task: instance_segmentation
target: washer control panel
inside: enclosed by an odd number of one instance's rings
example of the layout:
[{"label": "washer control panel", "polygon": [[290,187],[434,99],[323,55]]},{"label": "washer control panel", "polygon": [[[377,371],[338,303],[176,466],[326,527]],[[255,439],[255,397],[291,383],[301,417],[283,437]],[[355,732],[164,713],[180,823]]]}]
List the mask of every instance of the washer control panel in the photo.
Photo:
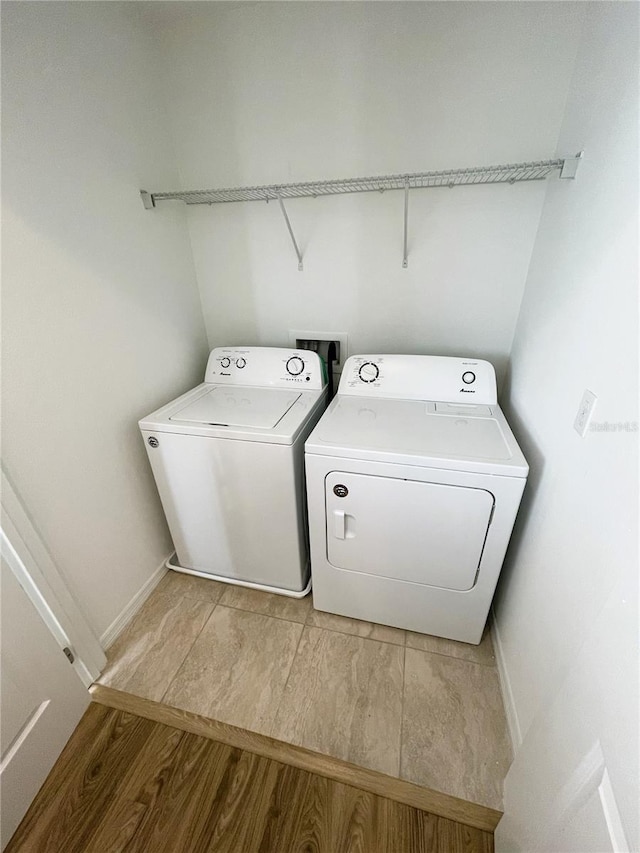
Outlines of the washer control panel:
[{"label": "washer control panel", "polygon": [[220,347],[211,351],[208,361],[204,381],[208,383],[276,387],[290,387],[294,386],[300,390],[321,390],[325,385],[323,366],[319,355],[311,351],[268,347]]},{"label": "washer control panel", "polygon": [[497,404],[497,392],[495,370],[489,362],[477,359],[435,356],[389,355],[362,355],[350,357],[345,364],[337,393],[364,396],[376,396],[412,400],[436,401],[453,403],[493,405]]}]

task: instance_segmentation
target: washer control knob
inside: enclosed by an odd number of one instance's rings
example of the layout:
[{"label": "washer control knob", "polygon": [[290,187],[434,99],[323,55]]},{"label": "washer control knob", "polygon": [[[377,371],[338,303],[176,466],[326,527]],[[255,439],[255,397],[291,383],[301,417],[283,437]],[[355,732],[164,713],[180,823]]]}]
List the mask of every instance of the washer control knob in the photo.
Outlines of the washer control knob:
[{"label": "washer control knob", "polygon": [[236,360],[236,367],[239,369],[243,369],[246,365],[246,360],[241,357]]},{"label": "washer control knob", "polygon": [[358,375],[361,381],[368,383],[375,382],[379,375],[379,368],[374,362],[365,362],[359,367]]},{"label": "washer control knob", "polygon": [[476,379],[476,374],[471,371],[466,371],[462,376],[462,381],[466,384],[470,384],[474,383]]},{"label": "washer control knob", "polygon": [[303,372],[305,364],[302,358],[296,356],[292,356],[287,360],[286,364],[286,368],[289,374],[293,376],[298,376]]},{"label": "washer control knob", "polygon": [[230,365],[230,359],[227,357],[225,357],[221,359],[220,363],[221,367],[227,369]]}]

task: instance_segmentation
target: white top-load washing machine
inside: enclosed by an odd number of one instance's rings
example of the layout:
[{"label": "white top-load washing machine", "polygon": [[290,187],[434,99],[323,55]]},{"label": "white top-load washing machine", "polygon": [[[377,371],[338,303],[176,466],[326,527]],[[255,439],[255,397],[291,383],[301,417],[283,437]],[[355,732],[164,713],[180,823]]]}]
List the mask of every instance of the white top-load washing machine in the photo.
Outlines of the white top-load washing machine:
[{"label": "white top-load washing machine", "polygon": [[336,396],[306,442],[306,470],[314,605],[317,609],[474,644],[480,642],[529,469],[497,402],[495,373],[491,364],[482,360],[444,357],[392,355],[364,355],[347,359]]},{"label": "white top-load washing machine", "polygon": [[214,348],[207,362],[205,382],[141,420],[139,424],[176,551],[177,562],[170,560],[167,565],[177,570],[296,597],[305,596],[310,589],[304,482],[304,442],[326,406],[326,385],[322,363],[317,354],[310,351],[259,347]]}]

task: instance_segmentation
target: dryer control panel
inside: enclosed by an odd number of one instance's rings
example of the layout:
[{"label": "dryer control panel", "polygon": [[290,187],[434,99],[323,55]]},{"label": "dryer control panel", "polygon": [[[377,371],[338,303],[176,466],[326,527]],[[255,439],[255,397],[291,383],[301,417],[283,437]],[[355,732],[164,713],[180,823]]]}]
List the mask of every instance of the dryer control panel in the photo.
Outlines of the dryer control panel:
[{"label": "dryer control panel", "polygon": [[326,384],[322,362],[317,353],[305,350],[265,347],[220,347],[211,351],[208,361],[205,376],[205,383],[288,388],[294,387],[298,390],[321,390]]},{"label": "dryer control panel", "polygon": [[434,356],[395,355],[382,354],[352,356],[345,363],[338,390],[338,394],[456,403],[468,405],[495,405],[497,401],[497,391],[495,371],[490,363],[480,359]]}]

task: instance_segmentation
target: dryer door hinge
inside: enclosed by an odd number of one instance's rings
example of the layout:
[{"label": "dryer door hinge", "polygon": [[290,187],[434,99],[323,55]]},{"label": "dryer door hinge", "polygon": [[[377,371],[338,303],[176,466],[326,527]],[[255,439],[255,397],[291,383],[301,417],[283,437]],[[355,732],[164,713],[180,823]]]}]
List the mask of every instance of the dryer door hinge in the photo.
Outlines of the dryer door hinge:
[{"label": "dryer door hinge", "polygon": [[494,516],[495,508],[496,504],[494,499],[491,510],[487,527],[490,527],[491,524]]}]

